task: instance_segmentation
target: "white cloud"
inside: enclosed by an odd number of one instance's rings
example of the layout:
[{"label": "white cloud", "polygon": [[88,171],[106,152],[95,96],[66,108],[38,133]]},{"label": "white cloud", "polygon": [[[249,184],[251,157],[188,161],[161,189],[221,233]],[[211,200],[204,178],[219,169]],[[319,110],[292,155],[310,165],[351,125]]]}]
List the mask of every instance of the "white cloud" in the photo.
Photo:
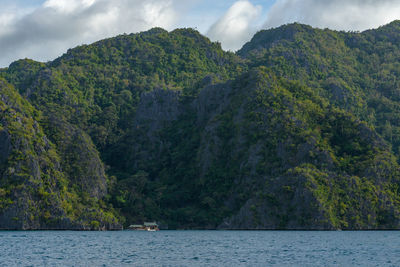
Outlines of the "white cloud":
[{"label": "white cloud", "polygon": [[358,30],[360,31],[377,27],[383,25],[400,18],[400,0],[277,0],[268,13],[268,16],[264,26],[265,28],[276,27],[287,23],[298,22],[321,28],[327,28],[339,30]]},{"label": "white cloud", "polygon": [[16,59],[28,57],[36,60],[45,61],[53,59],[72,47],[85,43],[89,43],[126,32],[127,33],[143,31],[153,27],[162,27],[166,29],[172,29],[178,17],[176,9],[184,4],[184,0],[56,0],[47,0],[41,7],[21,16],[15,16],[11,13],[0,12],[0,66],[6,66]]},{"label": "white cloud", "polygon": [[5,33],[6,32],[8,27],[12,22],[15,18],[15,15],[11,13],[2,13],[4,14],[0,14],[0,35]]},{"label": "white cloud", "polygon": [[240,48],[245,42],[251,39],[252,35],[256,32],[256,28],[253,23],[256,21],[261,12],[261,6],[255,6],[248,1],[236,1],[229,9],[216,23],[211,26],[207,33],[211,40],[221,42],[223,48],[229,50],[236,50]]},{"label": "white cloud", "polygon": [[[326,27],[339,30],[361,30],[374,28],[400,18],[400,0],[244,0],[236,1],[218,20],[216,19],[233,0],[218,2],[214,0],[46,0],[40,7],[26,6],[27,1],[13,0],[0,0],[2,4],[0,11],[0,67],[6,66],[15,60],[26,57],[41,61],[51,60],[65,52],[69,48],[85,43],[89,43],[126,32],[127,33],[142,31],[158,26],[170,30],[176,27],[198,27],[202,30],[208,29],[206,35],[214,41],[220,41],[224,49],[231,50],[238,50],[261,26],[260,21],[261,7],[252,3],[264,3],[268,7],[268,1],[275,1],[274,5],[268,10],[266,20],[262,27],[269,28],[292,22],[299,22],[322,28]],[[212,26],[208,25],[217,20]]]},{"label": "white cloud", "polygon": [[71,13],[77,10],[78,9],[85,9],[89,7],[95,3],[95,0],[47,0],[43,5],[43,7],[47,8],[51,8],[61,13],[67,13],[65,14]]}]

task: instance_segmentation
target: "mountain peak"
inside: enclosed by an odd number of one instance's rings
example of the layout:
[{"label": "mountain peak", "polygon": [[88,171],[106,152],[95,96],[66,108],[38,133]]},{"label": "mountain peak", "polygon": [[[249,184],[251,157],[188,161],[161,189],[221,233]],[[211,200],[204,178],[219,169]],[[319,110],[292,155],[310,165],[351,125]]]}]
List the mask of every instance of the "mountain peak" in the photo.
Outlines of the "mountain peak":
[{"label": "mountain peak", "polygon": [[389,28],[400,28],[400,20],[395,20],[381,27],[382,28],[388,27]]},{"label": "mountain peak", "polygon": [[256,33],[250,42],[246,43],[243,48],[238,51],[238,54],[242,56],[246,54],[252,50],[256,50],[270,47],[274,43],[284,40],[290,41],[294,41],[297,35],[300,33],[312,34],[315,29],[308,25],[297,23],[293,23],[289,24],[283,25],[282,26],[265,30],[262,30]]},{"label": "mountain peak", "polygon": [[362,33],[368,38],[372,38],[376,40],[375,41],[379,40],[382,41],[389,41],[392,43],[399,43],[400,39],[400,20],[395,20],[391,22],[376,29],[368,30]]},{"label": "mountain peak", "polygon": [[144,31],[138,34],[143,35],[157,35],[165,33],[168,34],[168,31],[160,27],[156,27],[152,28],[150,30]]}]

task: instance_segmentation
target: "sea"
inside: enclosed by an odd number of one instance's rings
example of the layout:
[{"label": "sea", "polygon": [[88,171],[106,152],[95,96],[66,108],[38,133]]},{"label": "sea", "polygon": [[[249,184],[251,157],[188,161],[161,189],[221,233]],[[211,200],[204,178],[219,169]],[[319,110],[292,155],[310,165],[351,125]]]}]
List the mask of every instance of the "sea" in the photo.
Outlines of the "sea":
[{"label": "sea", "polygon": [[83,232],[75,231],[0,231],[0,266],[396,266],[400,266],[400,231],[160,231],[156,232],[136,231]]}]

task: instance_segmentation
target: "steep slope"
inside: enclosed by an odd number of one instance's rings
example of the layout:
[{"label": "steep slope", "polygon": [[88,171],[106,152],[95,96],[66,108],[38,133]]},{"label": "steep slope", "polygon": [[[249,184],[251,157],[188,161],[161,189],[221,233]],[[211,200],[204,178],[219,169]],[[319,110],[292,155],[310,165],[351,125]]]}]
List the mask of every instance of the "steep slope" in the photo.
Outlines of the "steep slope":
[{"label": "steep slope", "polygon": [[[349,33],[315,29],[304,25],[292,24],[259,33],[235,55],[227,52],[192,29],[182,29],[169,32],[157,28],[140,34],[123,35],[72,49],[60,58],[45,64],[23,59],[0,71],[0,75],[15,87],[34,111],[42,114],[37,119],[30,113],[25,117],[34,118],[41,132],[47,139],[58,162],[57,169],[67,184],[59,189],[61,202],[72,202],[66,216],[81,222],[80,227],[109,225],[116,222],[111,205],[126,219],[125,225],[154,219],[171,228],[274,229],[391,229],[400,227],[399,162],[400,131],[397,75],[399,50],[397,41],[400,35],[399,23],[395,22],[381,28],[361,33]],[[9,151],[8,135],[2,134],[0,138],[2,151]],[[89,213],[95,219],[79,218]],[[37,219],[41,225],[45,219]]]},{"label": "steep slope", "polygon": [[122,167],[137,164],[131,160],[120,161],[132,157],[127,149],[114,149],[128,140],[132,129],[137,123],[132,119],[136,113],[136,109],[147,109],[139,104],[146,95],[165,89],[184,94],[196,94],[204,76],[212,75],[219,80],[224,80],[245,68],[240,59],[233,54],[224,52],[219,45],[211,42],[194,30],[188,29],[176,30],[170,33],[161,29],[153,29],[139,34],[124,35],[98,42],[92,45],[78,47],[69,51],[60,58],[45,65],[29,60],[22,60],[14,63],[7,69],[1,71],[1,75],[16,85],[20,93],[42,112],[41,124],[47,136],[55,145],[60,158],[62,168],[71,181],[74,189],[83,201],[86,197],[100,199],[107,196],[107,188],[116,177],[106,177],[104,165],[99,158],[98,150],[103,160],[109,167],[109,173],[117,176],[120,180],[136,173]]},{"label": "steep slope", "polygon": [[[195,99],[183,97],[173,92],[164,91],[150,93],[152,97],[142,98],[147,109],[136,114],[135,122],[140,120],[144,114],[151,114],[134,128],[129,142],[120,143],[133,155],[138,152],[137,158],[119,159],[124,163],[133,163],[122,168],[136,174],[122,180],[114,194],[114,205],[121,208],[124,214],[131,214],[130,220],[151,217],[163,218],[170,227],[180,227],[260,229],[336,229],[399,228],[399,196],[396,188],[399,183],[399,170],[396,160],[385,143],[373,130],[350,114],[331,105],[306,86],[277,77],[264,68],[256,68],[233,82],[206,86]],[[161,128],[155,129],[155,125],[165,125]],[[159,100],[148,101],[156,96]]]},{"label": "steep slope", "polygon": [[[0,172],[1,176],[0,183],[0,229],[98,229],[99,227],[111,229],[119,226],[114,216],[108,212],[103,214],[96,202],[83,204],[75,192],[71,188],[69,178],[62,169],[59,156],[54,146],[44,133],[39,123],[41,114],[25,100],[4,80],[0,80],[0,110],[1,114],[0,129]],[[99,186],[94,184],[94,188]]]},{"label": "steep slope", "polygon": [[[319,96],[310,88],[295,82],[276,77],[264,68],[253,70],[241,83],[250,93],[244,99],[248,99],[244,109],[245,119],[234,127],[244,134],[245,149],[252,147],[256,150],[251,159],[240,160],[241,168],[250,168],[243,176],[256,185],[248,192],[249,198],[236,215],[224,221],[219,227],[225,228],[298,229],[341,229],[394,228],[399,227],[399,196],[396,188],[399,183],[399,167],[388,146],[373,130],[350,114],[335,107]],[[250,167],[242,164],[246,162],[251,162]],[[246,188],[246,183],[236,188]]]},{"label": "steep slope", "polygon": [[309,26],[298,24],[285,25],[278,28],[259,32],[238,53],[241,57],[248,58],[250,66],[267,66],[277,75],[304,83],[336,105],[352,113],[369,124],[392,145],[393,152],[399,155],[400,137],[399,112],[400,108],[399,103],[399,82],[397,78],[399,74],[400,47],[397,41],[400,37],[400,24],[398,20],[374,30],[357,33],[338,32],[329,30],[314,29]]}]

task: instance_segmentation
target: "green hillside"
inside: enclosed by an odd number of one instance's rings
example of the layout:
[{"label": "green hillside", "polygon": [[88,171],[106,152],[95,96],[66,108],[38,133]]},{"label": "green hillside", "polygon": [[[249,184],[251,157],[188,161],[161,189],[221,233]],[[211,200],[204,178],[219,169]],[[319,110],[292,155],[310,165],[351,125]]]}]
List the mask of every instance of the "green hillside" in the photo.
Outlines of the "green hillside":
[{"label": "green hillside", "polygon": [[[98,198],[90,194],[73,182],[61,163],[64,159],[60,155],[53,143],[46,136],[41,125],[41,112],[36,109],[18,94],[12,86],[0,78],[0,111],[1,115],[0,126],[0,169],[1,173],[0,188],[0,229],[93,229],[106,228],[111,229],[120,228],[118,221],[109,205]],[[93,190],[97,190],[101,185],[89,179],[92,177],[86,177],[85,183],[93,183]],[[79,153],[88,153],[85,147],[79,149]]]},{"label": "green hillside", "polygon": [[121,224],[127,225],[150,220],[158,221],[163,227],[201,229],[398,229],[400,225],[400,167],[400,79],[400,22],[394,22],[378,29],[359,33],[315,29],[305,25],[291,24],[259,32],[237,53],[224,52],[218,43],[213,43],[193,29],[180,29],[168,32],[158,28],[137,34],[123,35],[75,48],[52,62],[41,63],[26,59],[20,60],[1,70],[0,178],[0,229],[118,229]]}]

